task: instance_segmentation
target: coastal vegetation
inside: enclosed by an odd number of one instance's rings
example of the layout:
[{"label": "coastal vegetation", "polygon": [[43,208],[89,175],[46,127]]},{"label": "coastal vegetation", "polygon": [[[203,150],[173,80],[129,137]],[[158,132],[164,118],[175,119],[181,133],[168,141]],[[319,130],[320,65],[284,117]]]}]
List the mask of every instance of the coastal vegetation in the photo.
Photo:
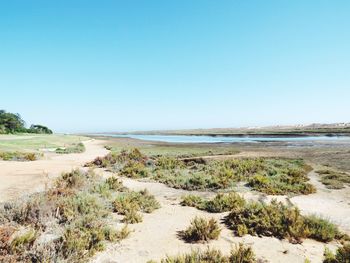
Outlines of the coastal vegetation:
[{"label": "coastal vegetation", "polygon": [[[86,262],[87,258],[104,249],[106,243],[120,240],[128,236],[129,232],[127,226],[116,227],[112,216],[114,209],[113,204],[123,196],[132,196],[133,203],[137,204],[146,212],[150,212],[156,209],[154,198],[152,206],[148,203],[152,196],[144,192],[140,193],[128,190],[118,179],[112,177],[104,180],[91,171],[85,172],[78,170],[74,170],[70,172],[62,174],[53,187],[47,191],[35,194],[24,200],[3,204],[0,210],[0,262]],[[119,203],[120,209],[126,210],[127,203]]]},{"label": "coastal vegetation", "polygon": [[18,113],[11,113],[7,112],[4,110],[0,110],[0,134],[17,133],[29,133],[48,134],[52,134],[52,130],[51,130],[45,126],[36,124],[37,125],[31,125],[29,129],[25,127],[25,122]]},{"label": "coastal vegetation", "polygon": [[107,168],[121,176],[133,178],[149,178],[167,185],[174,188],[178,188],[188,190],[210,190],[229,189],[235,186],[238,182],[243,182],[254,190],[268,194],[276,195],[279,194],[307,194],[315,192],[315,188],[308,181],[307,173],[312,169],[303,160],[297,159],[252,158],[221,160],[207,160],[200,158],[179,158],[166,156],[150,157],[143,154],[137,149],[127,151],[123,151],[120,153],[113,152],[104,157],[98,157],[92,162],[87,164],[87,166],[96,166]]},{"label": "coastal vegetation", "polygon": [[231,212],[225,218],[225,222],[228,227],[233,230],[234,234],[238,236],[242,236],[248,234],[256,236],[273,236],[282,239],[287,239],[293,243],[301,243],[303,238],[310,238],[324,242],[328,242],[337,239],[347,238],[338,229],[334,224],[325,219],[315,216],[305,216],[301,215],[299,209],[293,206],[288,206],[274,200],[267,204],[259,201],[247,201],[239,195],[235,193],[218,194],[213,198],[208,200],[194,195],[184,196],[181,202],[182,205],[190,206],[213,213]]},{"label": "coastal vegetation", "polygon": [[315,171],[321,176],[320,181],[329,189],[341,189],[345,187],[346,185],[349,186],[350,184],[350,176],[348,173],[342,172],[337,171],[329,169],[321,169],[323,170],[319,170]]}]

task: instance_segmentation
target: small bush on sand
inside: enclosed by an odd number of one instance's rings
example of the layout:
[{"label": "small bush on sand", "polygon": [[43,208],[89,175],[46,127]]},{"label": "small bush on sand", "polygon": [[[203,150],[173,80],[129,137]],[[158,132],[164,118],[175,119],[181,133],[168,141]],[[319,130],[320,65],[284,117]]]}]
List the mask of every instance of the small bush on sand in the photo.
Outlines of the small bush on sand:
[{"label": "small bush on sand", "polygon": [[327,169],[322,169],[324,170],[320,170],[316,171],[321,177],[320,181],[328,188],[331,189],[341,189],[345,187],[345,185],[350,185],[350,175],[346,173]]},{"label": "small bush on sand", "polygon": [[197,195],[189,194],[190,195],[186,195],[182,196],[180,204],[183,206],[195,207],[199,209],[202,209],[204,205],[205,201],[203,198]]},{"label": "small bush on sand", "polygon": [[[254,253],[250,247],[246,247],[242,244],[240,244],[234,249],[232,249],[230,255],[228,256],[223,255],[221,251],[213,249],[208,249],[204,251],[195,250],[189,253],[175,256],[168,256],[164,259],[161,260],[161,263],[255,263],[256,261]],[[148,263],[153,263],[156,261],[150,261]]]},{"label": "small bush on sand", "polygon": [[337,250],[335,254],[330,251],[330,250],[326,248],[324,253],[324,257],[325,257],[323,261],[325,263],[349,263],[350,261],[350,244],[348,243],[343,246],[337,249]]},{"label": "small bush on sand", "polygon": [[190,226],[185,230],[180,232],[179,236],[184,240],[187,242],[195,243],[198,242],[207,242],[214,239],[218,239],[218,238],[220,234],[221,230],[216,220],[212,218],[212,219],[207,220],[203,218],[197,217],[196,218],[192,220]]},{"label": "small bush on sand", "polygon": [[137,213],[140,212],[150,213],[152,212],[160,207],[159,203],[154,197],[154,196],[149,194],[147,190],[142,191],[138,192],[131,191],[120,194],[113,203],[114,209],[117,213],[125,216],[125,222],[132,223],[137,223],[142,221],[142,217]]},{"label": "small bush on sand", "polygon": [[327,220],[322,218],[317,217],[313,215],[305,217],[305,224],[309,230],[309,237],[318,240],[318,241],[327,242],[331,241],[336,238],[340,235],[338,228],[333,224]]},{"label": "small bush on sand", "polygon": [[208,201],[206,201],[204,206],[206,211],[213,213],[219,213],[229,211],[237,207],[243,207],[245,204],[245,200],[239,195],[236,193],[232,192],[228,194],[220,194],[222,193],[217,194],[214,198]]},{"label": "small bush on sand", "polygon": [[250,202],[245,205],[246,206],[234,208],[226,218],[225,220],[228,226],[233,229],[235,234],[240,236],[246,234],[262,236],[273,236],[281,239],[286,238],[293,243],[301,243],[303,238],[312,238],[320,241],[327,242],[339,237],[340,237],[337,227],[326,220],[315,217],[316,216],[305,217],[301,215],[299,210],[295,207],[290,208],[277,201],[273,200],[270,204],[266,204],[258,202]]},{"label": "small bush on sand", "polygon": [[142,163],[134,161],[130,161],[126,163],[126,164],[122,169],[120,172],[121,175],[126,177],[135,178],[144,178],[148,176],[148,170],[147,170],[145,165]]}]

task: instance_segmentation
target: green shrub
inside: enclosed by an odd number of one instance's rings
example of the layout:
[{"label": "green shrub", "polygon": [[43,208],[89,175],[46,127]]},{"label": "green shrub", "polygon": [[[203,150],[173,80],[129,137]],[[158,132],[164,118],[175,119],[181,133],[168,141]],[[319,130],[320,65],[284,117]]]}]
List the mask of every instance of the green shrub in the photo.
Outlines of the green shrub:
[{"label": "green shrub", "polygon": [[245,205],[245,201],[246,200],[236,193],[232,192],[228,194],[223,194],[221,193],[217,194],[214,198],[210,200],[205,202],[204,206],[206,211],[214,213],[219,213],[229,211],[237,207],[242,207]]},{"label": "green shrub", "polygon": [[258,202],[249,202],[244,207],[235,207],[225,219],[227,225],[233,230],[236,235],[241,236],[247,234],[262,236],[273,236],[281,239],[285,238],[289,239],[291,243],[301,243],[303,238],[312,238],[320,241],[327,242],[339,237],[341,237],[336,226],[324,219],[321,219],[314,216],[305,217],[301,215],[299,210],[295,207],[290,208],[277,201],[273,200],[270,205]]},{"label": "green shrub", "polygon": [[204,202],[205,204],[204,199],[197,195],[194,195],[190,194],[188,195],[182,196],[182,199],[180,203],[183,206],[195,207],[201,209],[199,208],[203,208]]},{"label": "green shrub", "polygon": [[160,207],[160,205],[153,195],[150,195],[146,189],[142,191],[138,192],[131,191],[120,194],[113,203],[114,211],[120,214],[125,216],[123,221],[131,223],[133,222],[137,223],[142,221],[142,218],[137,212],[151,213],[152,212]]},{"label": "green shrub", "polygon": [[310,232],[308,236],[316,240],[324,242],[328,242],[331,241],[336,238],[340,235],[338,228],[333,224],[327,220],[325,219],[320,218],[313,215],[314,216],[309,216],[305,218],[305,223]]},{"label": "green shrub", "polygon": [[214,239],[218,239],[218,238],[220,234],[221,230],[216,220],[214,219],[207,220],[203,218],[196,217],[193,221],[192,219],[190,226],[185,230],[180,232],[179,236],[187,242],[207,242]]},{"label": "green shrub", "polygon": [[128,161],[121,171],[120,172],[121,175],[124,176],[132,178],[142,178],[147,177],[149,173],[145,165],[142,163],[134,161]]}]

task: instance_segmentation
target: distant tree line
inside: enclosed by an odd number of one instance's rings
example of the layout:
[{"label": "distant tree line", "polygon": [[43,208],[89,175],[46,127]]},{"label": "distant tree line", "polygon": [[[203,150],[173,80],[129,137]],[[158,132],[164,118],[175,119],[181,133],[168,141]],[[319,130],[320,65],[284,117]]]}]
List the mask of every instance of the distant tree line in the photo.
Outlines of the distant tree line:
[{"label": "distant tree line", "polygon": [[13,113],[7,112],[4,110],[0,110],[0,134],[17,133],[27,133],[48,134],[52,134],[52,130],[51,130],[45,126],[41,125],[31,125],[29,129],[25,127],[25,122],[18,113]]}]

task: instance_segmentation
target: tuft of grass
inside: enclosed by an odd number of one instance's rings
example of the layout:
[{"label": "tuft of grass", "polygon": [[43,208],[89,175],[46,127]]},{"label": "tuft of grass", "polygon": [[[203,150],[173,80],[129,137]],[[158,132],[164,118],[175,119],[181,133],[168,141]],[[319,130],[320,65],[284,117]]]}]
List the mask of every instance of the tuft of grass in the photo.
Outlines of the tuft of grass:
[{"label": "tuft of grass", "polygon": [[218,239],[218,238],[220,234],[221,230],[216,220],[212,218],[208,220],[204,219],[205,218],[195,217],[191,222],[190,226],[185,230],[180,232],[179,235],[181,238],[187,242],[193,243],[200,242],[209,242],[207,241]]},{"label": "tuft of grass", "polygon": [[[194,250],[187,254],[182,254],[175,256],[168,256],[164,259],[161,260],[161,263],[221,263],[253,263],[257,262],[254,253],[250,247],[247,247],[240,243],[236,248],[232,249],[229,256],[224,256],[220,250],[212,249],[208,248],[207,250],[202,251]],[[147,263],[154,263],[157,261],[150,261]]]},{"label": "tuft of grass", "polygon": [[84,144],[80,142],[80,143],[70,145],[70,146],[63,148],[64,147],[57,148],[55,152],[58,154],[66,154],[77,153],[81,153],[85,152],[85,146]]},{"label": "tuft of grass", "polygon": [[322,170],[317,170],[316,173],[318,173],[321,177],[320,181],[328,188],[331,189],[341,189],[345,187],[345,185],[350,185],[350,175],[344,172],[335,171],[335,170],[324,169]]},{"label": "tuft of grass", "polygon": [[309,231],[308,236],[319,241],[326,242],[332,241],[332,240],[340,237],[340,233],[337,227],[332,223],[325,219],[312,215],[313,216],[309,216],[305,217],[305,224],[307,227]]},{"label": "tuft of grass", "polygon": [[324,258],[323,262],[326,263],[349,263],[350,261],[350,244],[348,243],[343,246],[337,249],[336,253],[335,254],[330,251],[330,250],[326,248],[324,254]]}]

